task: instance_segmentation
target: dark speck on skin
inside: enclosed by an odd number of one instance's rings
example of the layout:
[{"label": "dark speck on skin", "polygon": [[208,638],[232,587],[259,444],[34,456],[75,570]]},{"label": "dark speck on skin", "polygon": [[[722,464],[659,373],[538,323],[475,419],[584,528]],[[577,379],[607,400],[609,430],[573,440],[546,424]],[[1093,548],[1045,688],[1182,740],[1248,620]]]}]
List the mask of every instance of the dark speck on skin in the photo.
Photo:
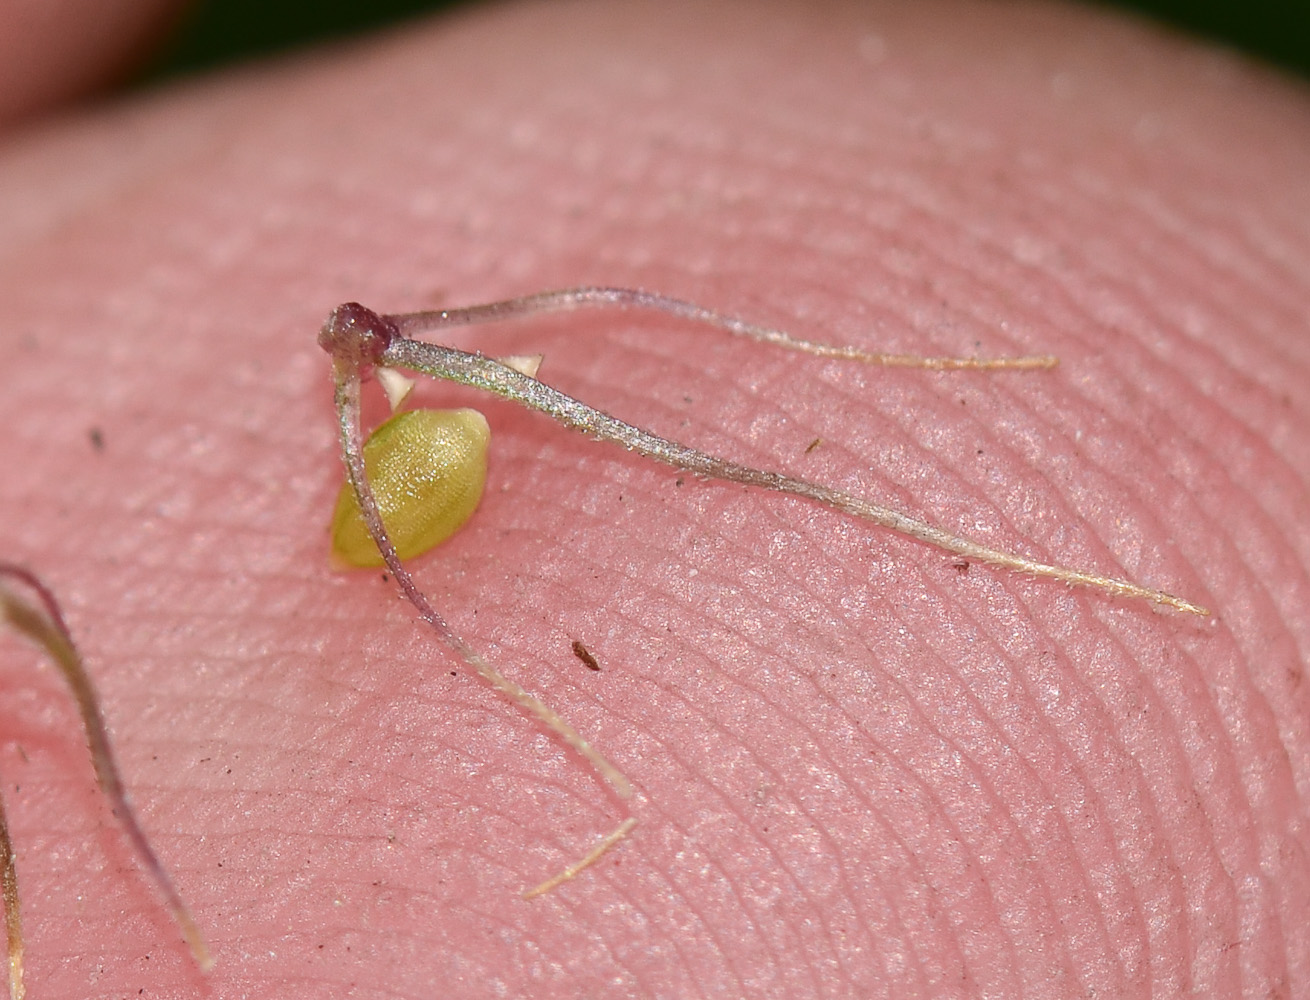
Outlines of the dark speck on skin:
[{"label": "dark speck on skin", "polygon": [[574,655],[586,665],[590,669],[594,671],[600,671],[601,667],[595,657],[580,640],[573,640],[571,647]]}]

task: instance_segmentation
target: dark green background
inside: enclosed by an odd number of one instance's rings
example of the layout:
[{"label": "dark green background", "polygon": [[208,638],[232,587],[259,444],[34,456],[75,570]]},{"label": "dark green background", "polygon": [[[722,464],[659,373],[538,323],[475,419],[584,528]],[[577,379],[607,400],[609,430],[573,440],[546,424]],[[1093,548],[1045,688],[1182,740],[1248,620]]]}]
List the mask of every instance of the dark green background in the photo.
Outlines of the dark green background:
[{"label": "dark green background", "polygon": [[[152,78],[188,72],[326,38],[358,32],[428,12],[477,5],[476,0],[458,3],[447,0],[207,0],[199,3],[155,65]],[[1138,12],[1191,33],[1241,49],[1306,77],[1310,77],[1310,0],[1103,0],[1105,5]]]}]

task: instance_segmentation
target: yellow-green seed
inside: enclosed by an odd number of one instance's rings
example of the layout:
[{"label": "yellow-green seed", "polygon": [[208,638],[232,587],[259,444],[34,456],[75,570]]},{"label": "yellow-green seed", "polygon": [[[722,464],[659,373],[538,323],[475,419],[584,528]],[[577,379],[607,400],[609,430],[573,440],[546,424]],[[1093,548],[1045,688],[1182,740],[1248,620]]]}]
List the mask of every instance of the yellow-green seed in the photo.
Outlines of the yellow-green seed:
[{"label": "yellow-green seed", "polygon": [[[400,412],[375,429],[363,446],[365,469],[388,533],[401,559],[417,557],[451,536],[470,517],[478,505],[485,482],[489,426],[481,413],[471,409],[451,410],[416,410]],[[332,549],[335,556],[350,567],[378,567],[384,562],[364,522],[353,490],[347,482],[340,490],[332,522]]]}]

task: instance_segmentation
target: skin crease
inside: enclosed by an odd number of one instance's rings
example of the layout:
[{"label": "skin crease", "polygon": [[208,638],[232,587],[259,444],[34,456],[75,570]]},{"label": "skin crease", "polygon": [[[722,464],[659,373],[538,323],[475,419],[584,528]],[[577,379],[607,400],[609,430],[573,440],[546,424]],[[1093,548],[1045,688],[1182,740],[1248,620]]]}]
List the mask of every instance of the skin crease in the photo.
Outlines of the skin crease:
[{"label": "skin crease", "polygon": [[[70,703],[53,671],[17,642],[0,643],[0,771],[19,855],[33,997],[759,996],[1304,997],[1310,977],[1310,705],[1302,671],[1310,645],[1308,298],[1310,291],[1310,101],[1305,90],[1223,54],[1079,7],[944,2],[909,5],[557,4],[486,9],[92,111],[42,131],[12,132],[0,151],[1,551],[49,579],[88,658],[141,820],[206,933],[219,964],[207,981],[196,971],[95,790]],[[559,710],[633,779],[640,825],[628,843],[575,883],[530,904],[517,893],[573,860],[625,813],[582,764],[435,646],[378,573],[332,570],[325,531],[340,476],[319,323],[346,298],[396,312],[585,283],[642,285],[819,339],[909,351],[1059,354],[1055,373],[999,376],[875,371],[797,357],[655,317],[595,313],[454,333],[450,342],[498,353],[545,353],[541,378],[631,421],[719,453],[889,500],[985,542],[1166,587],[1217,611],[1209,623],[981,568],[795,501],[696,482],[469,392],[423,385],[416,405],[479,405],[493,426],[487,497],[464,532],[411,567],[458,632]],[[589,671],[569,651],[577,638],[603,666]]]}]

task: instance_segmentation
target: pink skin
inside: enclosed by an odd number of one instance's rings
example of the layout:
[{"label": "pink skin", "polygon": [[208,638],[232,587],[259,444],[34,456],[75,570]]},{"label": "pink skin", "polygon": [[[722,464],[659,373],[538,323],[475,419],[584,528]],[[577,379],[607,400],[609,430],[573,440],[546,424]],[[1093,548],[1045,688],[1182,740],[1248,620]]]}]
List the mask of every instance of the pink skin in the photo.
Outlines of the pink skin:
[{"label": "pink skin", "polygon": [[[661,3],[499,7],[120,105],[0,150],[1,410],[0,551],[47,576],[84,648],[142,822],[203,927],[219,965],[200,976],[98,795],[62,682],[17,642],[0,644],[0,773],[19,851],[33,996],[452,997],[495,996],[1305,996],[1310,974],[1309,534],[1310,101],[1305,91],[1225,56],[1078,8],[953,4],[714,6]],[[467,391],[424,384],[422,404],[482,405],[494,430],[488,495],[467,529],[412,570],[458,632],[562,713],[633,779],[640,825],[630,840],[582,878],[530,904],[518,892],[573,860],[625,811],[586,767],[433,642],[379,574],[331,570],[324,531],[341,475],[318,325],[344,299],[396,312],[582,283],[643,285],[811,337],[897,350],[1058,353],[1056,372],[1003,375],[885,372],[787,354],[651,316],[591,313],[457,332],[457,345],[547,356],[541,377],[632,422],[728,456],[854,489],[997,545],[1162,586],[1216,610],[1211,623],[975,566],[797,501],[698,482]],[[577,638],[599,659],[597,674],[570,653]]]},{"label": "pink skin", "polygon": [[28,117],[124,77],[161,36],[187,3],[179,0],[0,0],[0,125]]}]

